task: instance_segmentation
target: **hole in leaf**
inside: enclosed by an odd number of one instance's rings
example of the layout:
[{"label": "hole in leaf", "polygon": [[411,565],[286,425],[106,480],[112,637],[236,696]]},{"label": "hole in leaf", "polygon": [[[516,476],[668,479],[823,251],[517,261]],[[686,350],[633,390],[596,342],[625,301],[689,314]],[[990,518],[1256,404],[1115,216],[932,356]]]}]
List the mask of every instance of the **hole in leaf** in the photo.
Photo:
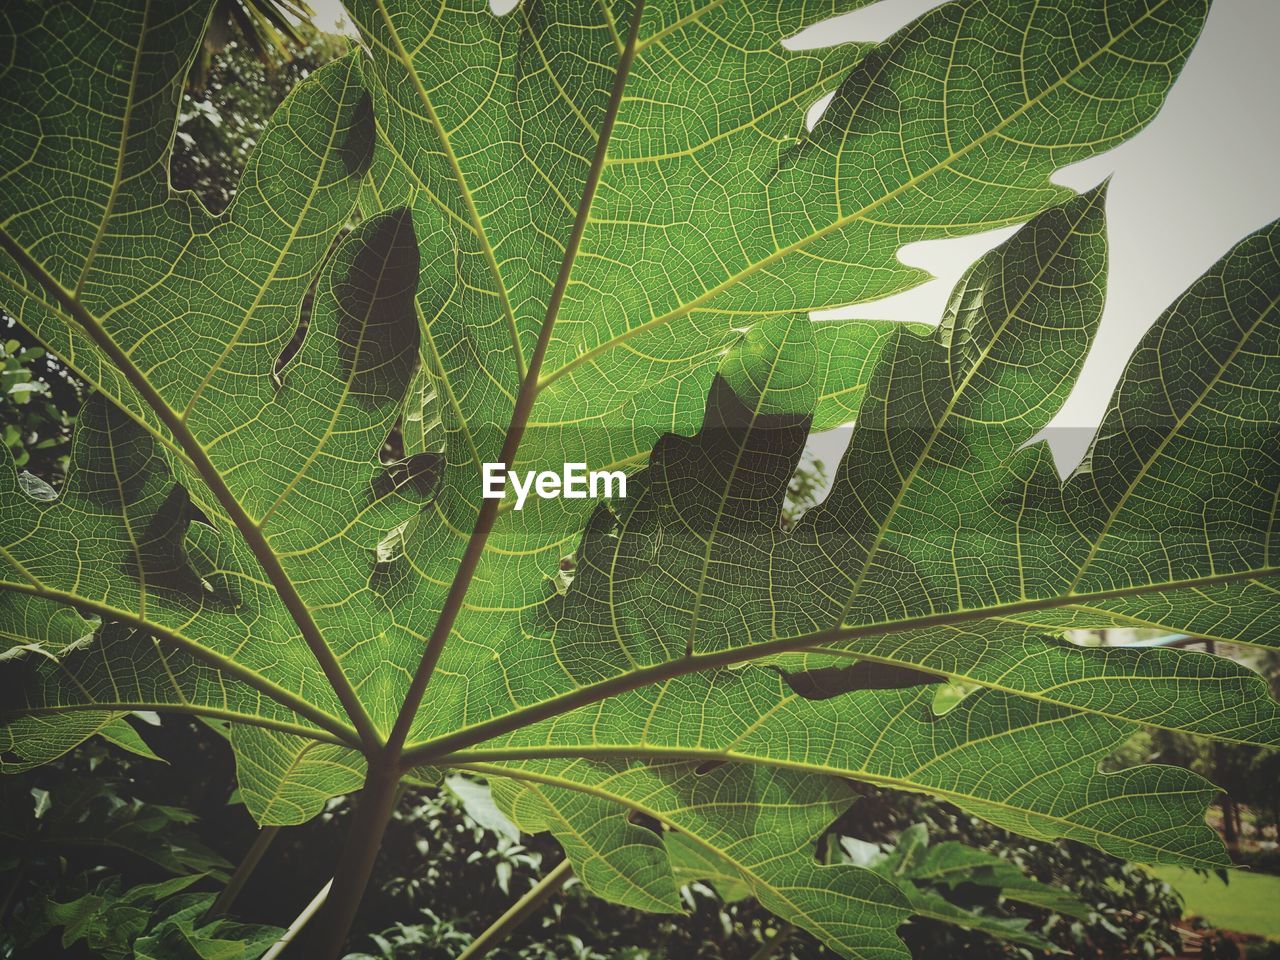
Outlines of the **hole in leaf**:
[{"label": "hole in leaf", "polygon": [[389,466],[405,460],[405,448],[403,430],[403,417],[399,417],[389,432],[379,451],[379,460],[384,465]]},{"label": "hole in leaf", "polygon": [[656,834],[661,835],[664,831],[663,827],[660,821],[653,817],[641,811],[635,810],[630,810],[627,816],[628,822],[634,825],[648,830]]},{"label": "hole in leaf", "polygon": [[808,435],[800,461],[789,483],[782,510],[782,528],[790,532],[808,511],[821,504],[828,496],[834,483],[837,469],[851,440],[852,428],[845,426]]},{"label": "hole in leaf", "polygon": [[18,476],[18,485],[23,494],[36,502],[49,503],[57,500],[59,494],[52,486],[39,477],[24,469]]},{"label": "hole in leaf", "polygon": [[931,706],[932,713],[936,717],[944,716],[953,710],[970,694],[979,689],[978,685],[957,681],[949,681],[941,684],[935,690]]},{"label": "hole in leaf", "polygon": [[190,518],[191,502],[186,490],[181,484],[174,484],[146,528],[137,545],[137,558],[147,585],[198,597],[205,593],[204,582],[191,566],[185,550],[185,537]]},{"label": "hole in leaf", "polygon": [[299,308],[297,323],[293,334],[274,363],[272,374],[278,388],[283,386],[283,371],[301,349],[313,313],[315,299],[320,279],[324,274],[338,247],[350,230],[344,227],[332,240],[304,296]]},{"label": "hole in leaf", "polygon": [[858,661],[848,666],[826,667],[795,673],[784,672],[783,677],[794,692],[808,700],[826,700],[852,691],[901,689],[943,683],[942,677],[903,667],[866,661]]},{"label": "hole in leaf", "polygon": [[812,132],[815,127],[836,95],[836,91],[832,91],[819,98],[810,106],[806,112],[805,126],[807,131]]},{"label": "hole in leaf", "polygon": [[785,49],[794,51],[819,49],[852,42],[882,42],[939,4],[937,0],[880,0],[844,13],[829,17],[809,25],[781,42]]},{"label": "hole in leaf", "polygon": [[567,593],[573,582],[577,565],[576,563],[575,554],[568,554],[560,559],[556,572],[551,578],[554,584],[557,593],[562,596]]},{"label": "hole in leaf", "polygon": [[444,456],[437,453],[419,453],[402,460],[388,464],[372,483],[372,498],[376,501],[395,493],[413,496],[417,499],[427,500],[434,492],[436,485],[443,473]]}]

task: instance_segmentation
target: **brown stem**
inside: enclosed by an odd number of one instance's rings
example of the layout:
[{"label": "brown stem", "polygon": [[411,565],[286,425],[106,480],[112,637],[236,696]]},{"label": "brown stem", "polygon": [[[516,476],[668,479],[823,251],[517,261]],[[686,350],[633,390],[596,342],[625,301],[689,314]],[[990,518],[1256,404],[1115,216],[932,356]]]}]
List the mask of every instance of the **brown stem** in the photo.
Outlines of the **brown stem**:
[{"label": "brown stem", "polygon": [[255,869],[280,830],[280,826],[266,826],[260,830],[251,846],[235,869],[229,880],[201,920],[202,925],[226,914],[252,875]]},{"label": "brown stem", "polygon": [[565,884],[572,875],[571,863],[567,859],[561,862],[498,919],[485,930],[458,956],[457,960],[478,960],[495,947],[528,918]]},{"label": "brown stem", "polygon": [[386,828],[394,811],[399,795],[400,777],[396,768],[379,759],[370,762],[363,788],[359,794],[328,896],[316,919],[289,949],[289,956],[309,960],[336,960],[341,954],[351,926],[373,870]]}]

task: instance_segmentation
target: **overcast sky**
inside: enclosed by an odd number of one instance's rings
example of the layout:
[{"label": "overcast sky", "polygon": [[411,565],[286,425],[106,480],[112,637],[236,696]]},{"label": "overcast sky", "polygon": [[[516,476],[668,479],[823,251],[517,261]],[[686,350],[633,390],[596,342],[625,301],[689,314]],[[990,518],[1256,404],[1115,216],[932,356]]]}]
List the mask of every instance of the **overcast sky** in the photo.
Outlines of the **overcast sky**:
[{"label": "overcast sky", "polygon": [[[1280,2],[1276,0],[1216,0],[1202,37],[1160,115],[1146,130],[1121,147],[1060,171],[1054,180],[1081,191],[1113,175],[1108,201],[1111,260],[1107,304],[1100,332],[1078,385],[1053,426],[1086,427],[1096,424],[1128,357],[1144,331],[1176,296],[1241,237],[1280,216]],[[905,262],[930,270],[938,279],[904,294],[830,314],[937,322],[952,286],[972,260],[1013,232],[1004,230],[958,239],[912,243],[900,253]],[[811,39],[827,42],[880,39],[939,3],[935,0],[882,0],[817,27]],[[1069,469],[1081,452],[1086,430],[1057,430],[1048,435],[1062,468]],[[321,26],[332,30],[343,16],[337,0],[311,0]]]}]

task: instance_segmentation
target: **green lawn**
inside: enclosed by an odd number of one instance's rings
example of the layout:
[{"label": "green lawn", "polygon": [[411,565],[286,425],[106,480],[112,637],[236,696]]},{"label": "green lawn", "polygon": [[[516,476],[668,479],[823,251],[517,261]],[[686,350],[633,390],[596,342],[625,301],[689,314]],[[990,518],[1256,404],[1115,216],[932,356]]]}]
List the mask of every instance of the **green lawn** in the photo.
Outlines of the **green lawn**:
[{"label": "green lawn", "polygon": [[1188,869],[1173,867],[1148,867],[1151,874],[1171,884],[1184,898],[1186,916],[1201,916],[1217,928],[1280,939],[1280,876],[1230,870],[1230,884],[1225,884],[1215,875],[1202,876]]}]

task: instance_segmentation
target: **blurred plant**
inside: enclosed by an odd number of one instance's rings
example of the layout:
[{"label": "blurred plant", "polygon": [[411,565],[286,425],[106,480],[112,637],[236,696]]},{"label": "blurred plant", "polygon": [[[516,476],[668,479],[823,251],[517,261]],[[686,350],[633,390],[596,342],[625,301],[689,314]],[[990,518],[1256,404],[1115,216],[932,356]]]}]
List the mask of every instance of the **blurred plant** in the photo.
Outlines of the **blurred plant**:
[{"label": "blurred plant", "polygon": [[[92,957],[96,960],[205,960],[250,960],[259,956],[280,932],[271,926],[202,920],[231,864],[201,837],[197,817],[188,807],[150,803],[143,798],[146,786],[172,773],[130,723],[119,717],[103,726],[100,735],[54,763],[0,778],[0,867],[9,881],[0,898],[0,957]],[[202,882],[208,893],[191,889]],[[189,761],[201,762],[198,749]]]},{"label": "blurred plant", "polygon": [[[74,924],[54,925],[41,909],[51,902],[60,921],[92,915],[93,897],[182,877],[212,889],[258,832],[232,793],[229,750],[204,724],[167,721],[146,733],[173,762],[159,763],[107,741],[94,739],[52,765],[0,780],[5,789],[0,814],[5,849],[28,864],[10,891],[0,958],[89,957],[88,935],[57,951]],[[1133,867],[1074,844],[1036,843],[996,830],[941,803],[869,790],[832,833],[872,839],[883,867],[922,866],[921,854],[949,855],[952,840],[986,851],[965,867],[963,882],[929,885],[980,925],[992,917],[1007,918],[1083,959],[1161,955],[1178,943],[1172,925],[1181,911],[1169,887]],[[348,960],[450,960],[561,860],[559,848],[549,836],[520,836],[495,809],[482,786],[452,777],[447,785],[411,790],[400,805],[357,928],[381,932],[365,937]],[[778,960],[831,960],[836,956],[802,932],[790,933],[753,901],[699,882],[683,887],[684,916],[656,917],[593,899],[573,880],[492,955],[492,960],[740,960],[784,933],[772,956]],[[316,821],[281,832],[234,908],[254,928],[297,912],[325,881],[333,853],[351,813],[348,801],[338,800]],[[919,918],[902,931],[920,960],[1048,957],[1047,951],[1001,942],[951,924]],[[213,895],[162,889],[142,892],[154,919],[134,955],[145,960],[144,942],[190,937]],[[1086,908],[1067,912],[1068,897],[1051,913],[1004,894],[1015,873],[1070,891]],[[136,917],[128,912],[97,915],[91,926],[136,930]],[[144,797],[173,794],[175,783],[183,785],[183,807],[152,805]],[[300,875],[315,881],[299,902],[290,881]],[[107,837],[104,845],[77,844],[78,838]],[[199,955],[161,952],[153,960]],[[208,811],[198,821],[189,810]]]},{"label": "blurred plant", "polygon": [[278,928],[221,920],[201,921],[215,894],[183,894],[200,876],[181,876],[165,881],[122,888],[120,878],[114,876],[96,885],[90,892],[69,903],[47,902],[44,912],[50,924],[62,928],[61,946],[65,949],[83,941],[102,960],[203,960],[215,957],[219,960],[256,960],[282,933]]},{"label": "blurred plant", "polygon": [[785,530],[791,530],[803,514],[820,502],[826,491],[830,480],[830,473],[823,461],[806,457],[802,459],[789,484],[782,513],[782,525]]},{"label": "blurred plant", "polygon": [[1003,907],[1018,904],[1082,921],[1090,919],[1090,908],[1069,892],[1031,878],[1007,860],[954,839],[931,845],[927,822],[914,823],[900,833],[895,844],[872,844],[854,837],[830,836],[828,846],[835,854],[828,862],[847,862],[863,866],[898,884],[907,896],[916,915],[1040,951],[1054,951],[1054,945],[1040,930],[1052,925],[1053,916],[1034,925],[1030,918],[1013,916]]},{"label": "blurred plant", "polygon": [[[276,108],[300,80],[347,51],[346,38],[321,32],[308,24],[296,28],[296,46],[290,53],[272,47],[256,48],[242,31],[226,41],[211,57],[200,83],[189,86],[180,107],[178,129],[170,164],[170,177],[174,188],[195,191],[210,211],[220,213],[231,202],[245,164]],[[233,0],[228,5],[238,8],[244,0]]]},{"label": "blurred plant", "polygon": [[239,40],[269,70],[274,69],[278,62],[290,58],[292,49],[304,48],[308,43],[307,28],[314,14],[305,0],[217,0],[201,49],[188,78],[188,89],[200,89],[207,84],[209,71],[214,58],[230,44]]},{"label": "blurred plant", "polygon": [[55,486],[65,474],[69,457],[72,418],[85,394],[84,386],[60,363],[34,342],[7,316],[0,315],[0,382],[0,429],[5,445],[18,468],[28,470]]},{"label": "blurred plant", "polygon": [[1280,960],[1280,943],[1268,941],[1259,943],[1246,944],[1245,953],[1246,960]]},{"label": "blurred plant", "polygon": [[[1275,841],[1280,841],[1280,752],[1254,745],[1213,742],[1177,731],[1146,729],[1134,735],[1104,763],[1106,769],[1117,770],[1143,763],[1160,763],[1187,767],[1216,783],[1223,790],[1220,825],[1234,859],[1239,863],[1249,863],[1251,853],[1241,845],[1248,821],[1245,816],[1245,806],[1253,813],[1252,824],[1259,840],[1264,828],[1272,828]],[[1249,651],[1247,663],[1267,680],[1275,694],[1280,695],[1280,655],[1270,651]]]},{"label": "blurred plant", "polygon": [[[1009,865],[1026,877],[1070,894],[1084,909],[1084,914],[1059,902],[1050,916],[1035,912],[1015,896],[994,895],[991,885],[962,884],[947,892],[947,898],[962,908],[990,911],[998,906],[1004,915],[1031,918],[1037,932],[1074,960],[1108,960],[1175,955],[1182,945],[1176,927],[1182,912],[1181,899],[1169,885],[1150,876],[1140,867],[1072,841],[1042,842],[1011,834],[945,804],[923,796],[905,796],[859,785],[862,800],[833,827],[833,833],[896,845],[914,824],[925,824],[931,844],[939,847],[956,840]],[[915,919],[901,931],[916,960],[953,960],[957,958],[1045,958],[1051,954],[1022,945],[997,942],[979,933],[929,919]]]}]

